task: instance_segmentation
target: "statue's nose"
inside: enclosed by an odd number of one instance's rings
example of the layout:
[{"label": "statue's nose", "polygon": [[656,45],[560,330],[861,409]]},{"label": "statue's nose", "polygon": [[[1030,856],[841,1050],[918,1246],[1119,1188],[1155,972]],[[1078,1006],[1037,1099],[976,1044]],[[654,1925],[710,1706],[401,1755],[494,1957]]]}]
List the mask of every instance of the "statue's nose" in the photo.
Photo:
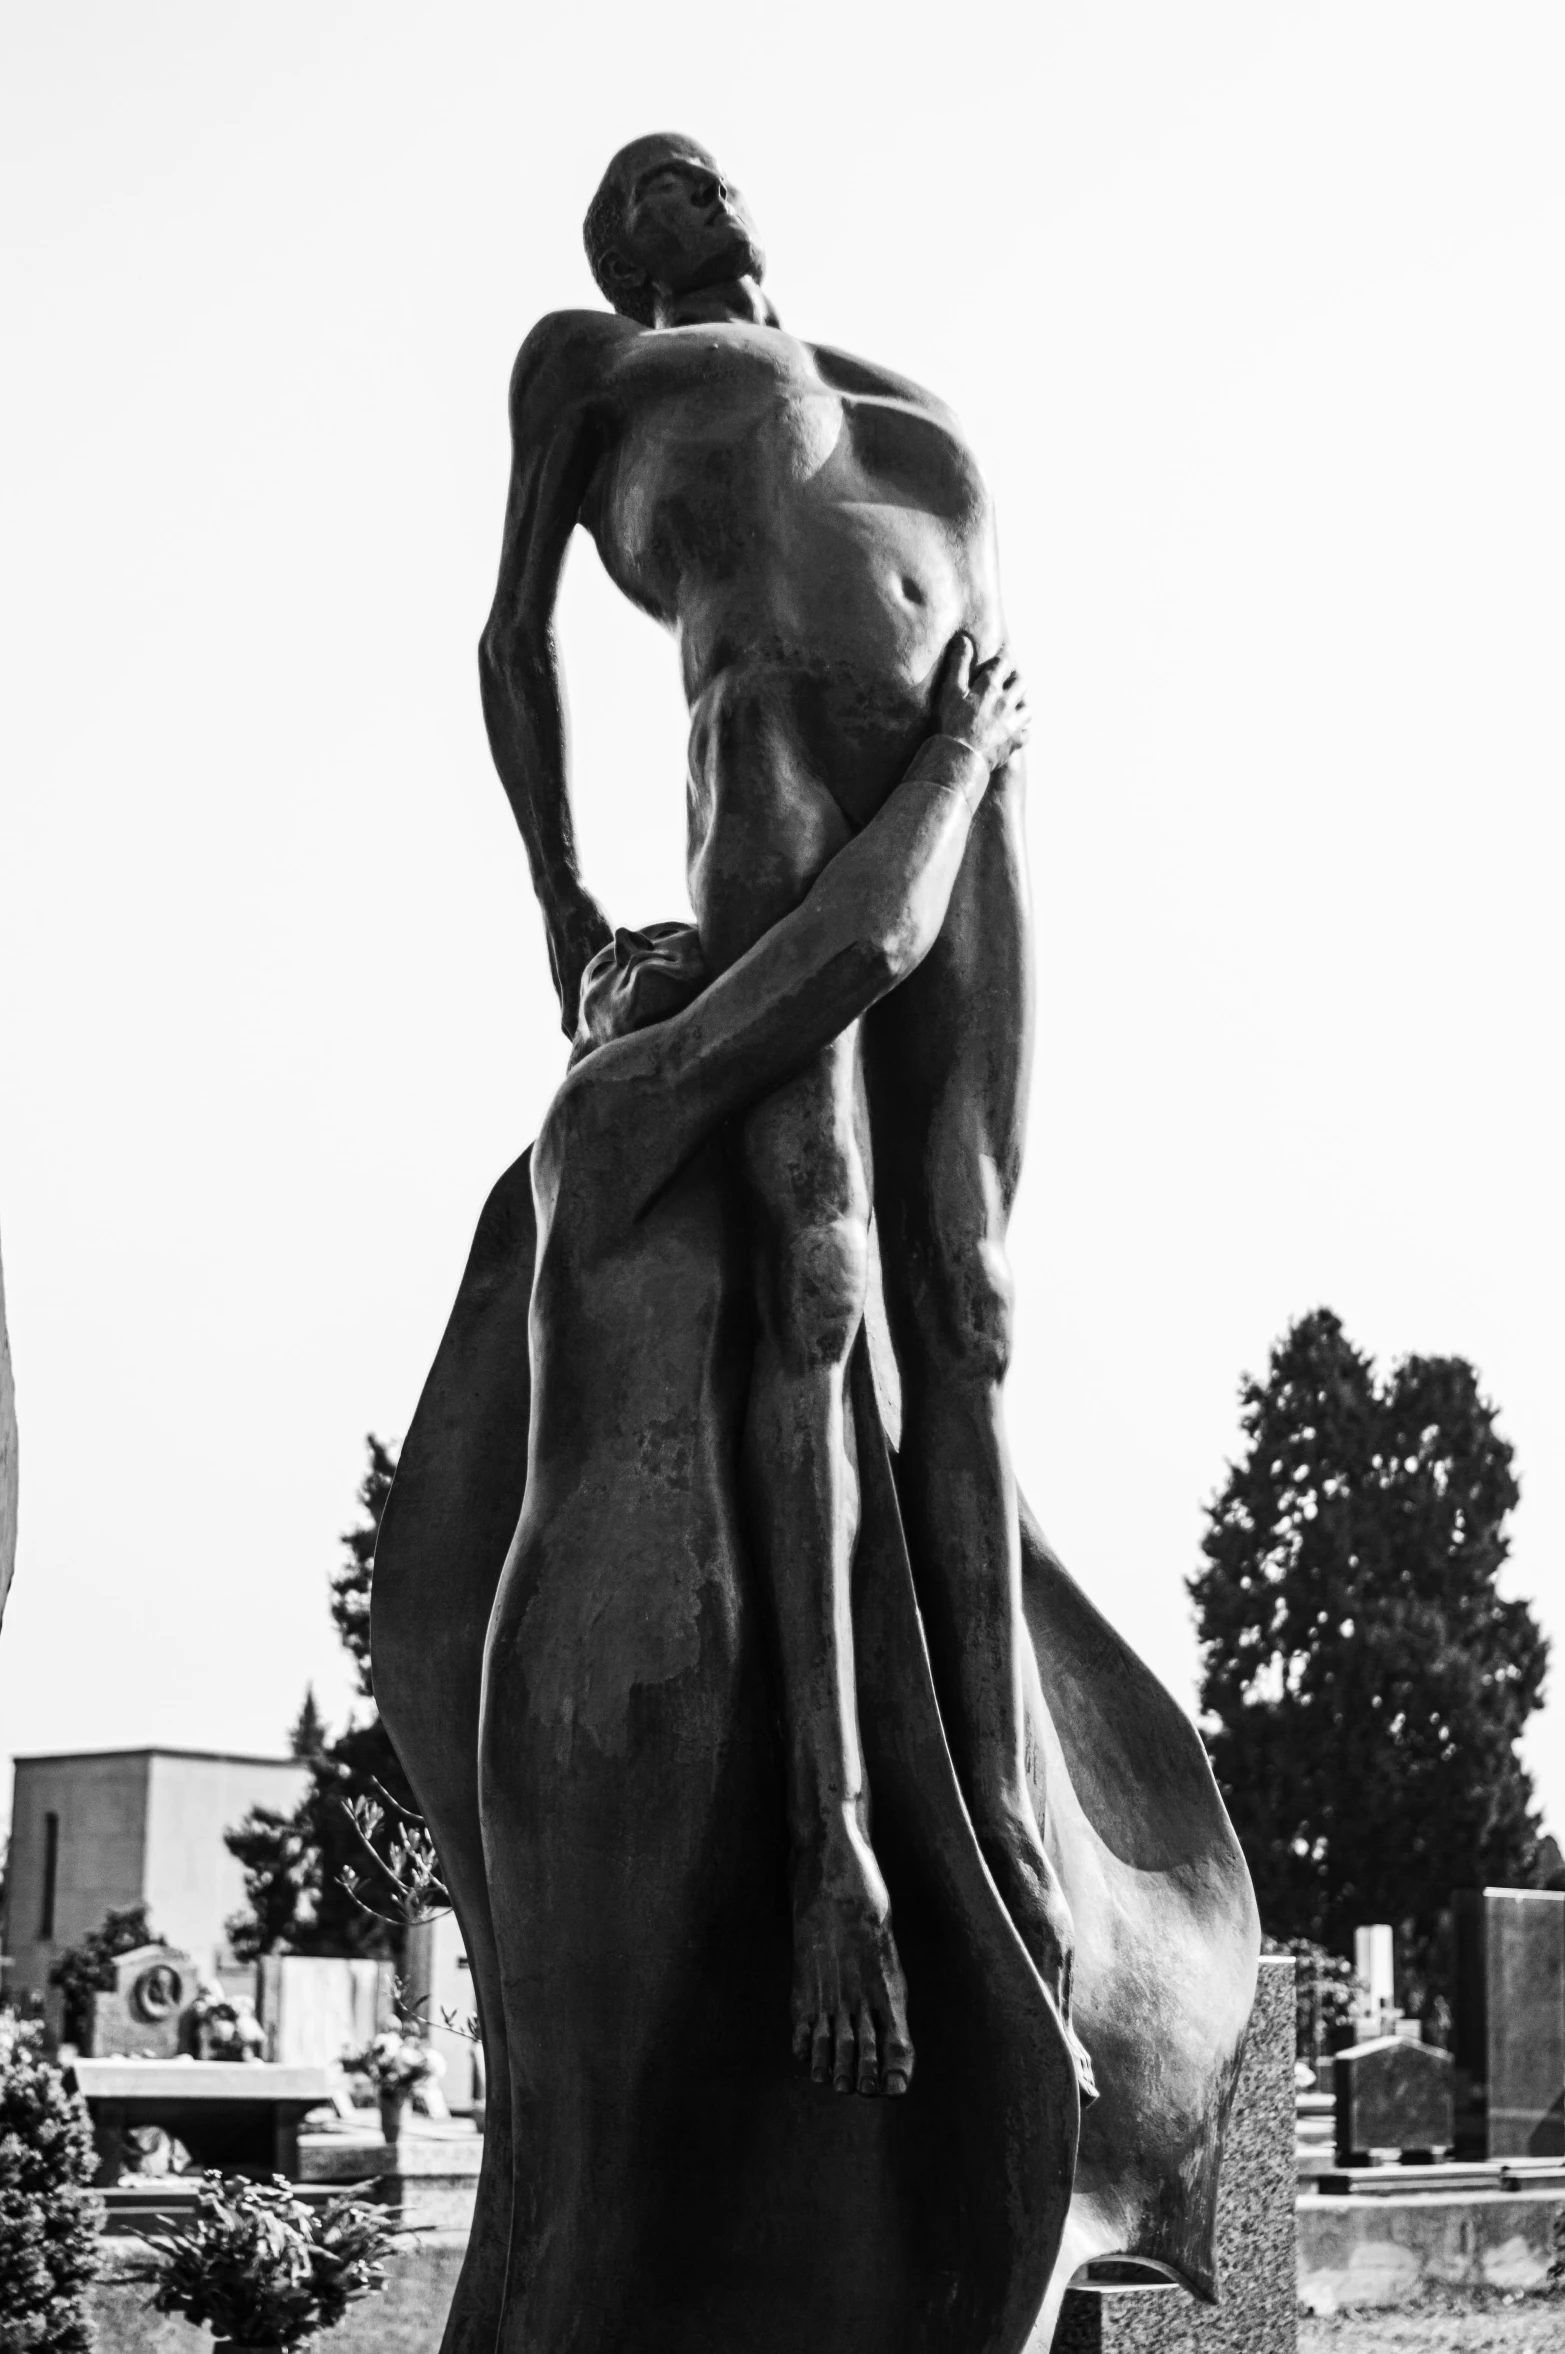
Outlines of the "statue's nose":
[{"label": "statue's nose", "polygon": [[618,968],[623,971],[636,956],[649,950],[652,944],[644,934],[629,928],[617,928],[614,937],[615,962]]}]

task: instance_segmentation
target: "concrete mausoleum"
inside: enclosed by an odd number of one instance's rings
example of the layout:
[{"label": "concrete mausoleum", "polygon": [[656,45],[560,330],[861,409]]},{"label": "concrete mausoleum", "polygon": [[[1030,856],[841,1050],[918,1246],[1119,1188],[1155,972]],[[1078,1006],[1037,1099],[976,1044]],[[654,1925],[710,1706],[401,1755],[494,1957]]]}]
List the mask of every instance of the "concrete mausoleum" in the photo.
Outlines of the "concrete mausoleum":
[{"label": "concrete mausoleum", "polygon": [[156,1748],[141,1749],[22,1757],[16,1760],[6,1913],[0,1931],[7,1963],[6,1990],[12,1997],[48,1993],[49,1969],[60,1953],[100,1926],[108,1911],[146,1903],[154,1936],[189,1954],[204,1971],[231,1964],[224,1922],[244,1905],[243,1875],[222,1837],[255,1805],[290,1813],[305,1791],[308,1769],[293,1759]]}]

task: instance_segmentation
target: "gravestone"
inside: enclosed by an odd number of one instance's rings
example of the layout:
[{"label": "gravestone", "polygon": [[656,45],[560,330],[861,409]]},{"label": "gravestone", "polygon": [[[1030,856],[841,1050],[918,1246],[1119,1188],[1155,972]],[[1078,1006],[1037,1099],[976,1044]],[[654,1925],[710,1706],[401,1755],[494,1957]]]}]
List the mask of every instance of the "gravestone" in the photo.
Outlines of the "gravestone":
[{"label": "gravestone", "polygon": [[1372,2151],[1393,2150],[1408,2158],[1425,2158],[1450,2148],[1454,2142],[1453,2065],[1449,2054],[1396,2035],[1357,2045],[1336,2055],[1334,2066],[1336,2160],[1341,2167],[1367,2163]]},{"label": "gravestone", "polygon": [[1262,1956],[1255,2001],[1224,2145],[1217,2208],[1218,2303],[1206,2306],[1178,2287],[1074,2290],[1067,2295],[1051,2354],[1293,2354],[1297,2344],[1294,2109],[1295,2020],[1294,1963],[1290,1957]]},{"label": "gravestone", "polygon": [[197,1965],[190,1955],[156,1943],[127,1951],[113,1960],[114,1985],[93,1995],[90,2047],[94,2059],[122,2056],[173,2059],[189,2046],[184,2021],[201,1985]]},{"label": "gravestone", "polygon": [[1491,1888],[1457,1895],[1454,1902],[1455,1950],[1454,2056],[1457,2073],[1457,2151],[1459,2156],[1491,2159],[1565,2156],[1565,1892]]},{"label": "gravestone", "polygon": [[369,1959],[268,1954],[259,1966],[259,2016],[267,2038],[267,2058],[280,2065],[337,2067],[346,2053],[362,2050],[379,2031],[393,2024],[394,1970],[391,1964]]},{"label": "gravestone", "polygon": [[1355,2021],[1360,2041],[1366,2042],[1390,2034],[1395,2016],[1395,1936],[1391,1924],[1380,1923],[1359,1926],[1354,1933],[1354,1968],[1360,1991]]}]

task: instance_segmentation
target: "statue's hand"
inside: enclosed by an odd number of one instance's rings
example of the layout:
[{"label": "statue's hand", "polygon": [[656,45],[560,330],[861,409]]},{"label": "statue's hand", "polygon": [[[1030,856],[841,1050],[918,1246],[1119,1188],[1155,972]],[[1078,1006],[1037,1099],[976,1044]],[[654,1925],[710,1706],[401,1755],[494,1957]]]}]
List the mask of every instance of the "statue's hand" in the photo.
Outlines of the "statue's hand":
[{"label": "statue's hand", "polygon": [[974,641],[965,633],[957,633],[947,653],[938,688],[937,721],[939,732],[968,743],[994,769],[1008,761],[1026,742],[1031,723],[1024,684],[1004,645],[988,662],[974,666]]},{"label": "statue's hand", "polygon": [[582,976],[593,956],[613,939],[612,927],[597,900],[579,884],[561,898],[547,911],[546,928],[551,970],[560,1004],[562,1029],[568,1038],[575,1034]]}]

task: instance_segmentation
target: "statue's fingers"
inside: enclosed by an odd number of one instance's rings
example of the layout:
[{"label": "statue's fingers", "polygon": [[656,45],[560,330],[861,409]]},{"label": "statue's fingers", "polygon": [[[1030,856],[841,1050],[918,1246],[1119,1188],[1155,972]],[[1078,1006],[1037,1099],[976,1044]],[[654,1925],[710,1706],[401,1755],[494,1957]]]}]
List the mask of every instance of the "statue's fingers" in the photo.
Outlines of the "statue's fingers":
[{"label": "statue's fingers", "polygon": [[792,2053],[795,2063],[801,2067],[808,2063],[811,2055],[812,2032],[811,2023],[807,2015],[801,2015],[795,2019],[792,2037]]},{"label": "statue's fingers", "polygon": [[875,2096],[879,2090],[878,2038],[872,2013],[867,2003],[861,2006],[858,2023],[858,2068],[857,2089],[860,2094],[869,2097]]},{"label": "statue's fingers", "polygon": [[824,2011],[816,2019],[813,2030],[811,2060],[811,2077],[814,2082],[823,2085],[830,2081],[832,2070],[832,2021]]},{"label": "statue's fingers", "polygon": [[855,2087],[857,2053],[855,2031],[851,2016],[844,2007],[839,2009],[835,2023],[835,2064],[833,2074],[834,2089],[840,2093],[850,2093]]}]

